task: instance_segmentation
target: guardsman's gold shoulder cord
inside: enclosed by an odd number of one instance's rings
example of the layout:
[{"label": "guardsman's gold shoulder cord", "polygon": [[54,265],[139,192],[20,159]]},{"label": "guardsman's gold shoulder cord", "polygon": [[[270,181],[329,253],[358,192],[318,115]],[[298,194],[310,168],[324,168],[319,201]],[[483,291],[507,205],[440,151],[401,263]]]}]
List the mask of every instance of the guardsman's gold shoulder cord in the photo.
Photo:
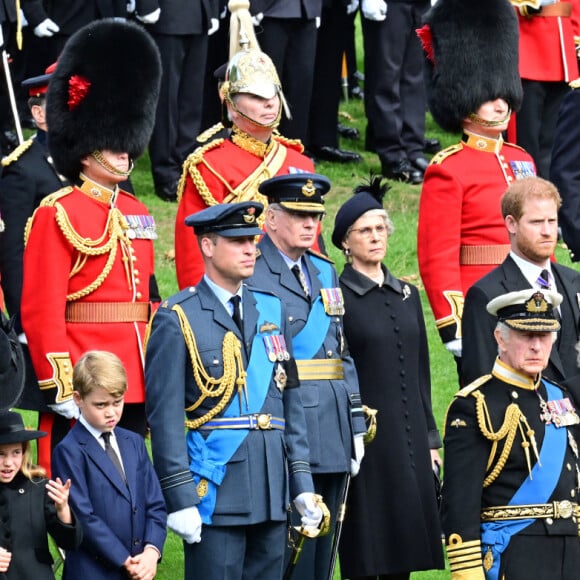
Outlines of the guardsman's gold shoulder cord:
[{"label": "guardsman's gold shoulder cord", "polygon": [[194,333],[181,306],[175,305],[171,308],[177,314],[186,345],[190,356],[195,383],[201,391],[201,395],[195,403],[184,410],[190,412],[196,409],[208,398],[219,399],[215,405],[206,414],[193,420],[186,420],[185,425],[190,429],[197,429],[222,411],[230,401],[236,385],[240,401],[241,408],[243,394],[247,400],[246,381],[246,374],[241,353],[241,344],[233,332],[229,331],[225,334],[222,345],[223,373],[221,378],[213,378],[206,372],[198,350]]},{"label": "guardsman's gold shoulder cord", "polygon": [[[503,422],[499,430],[494,431],[484,395],[480,391],[476,391],[471,394],[476,398],[476,415],[479,428],[484,437],[493,443],[488,461],[487,468],[488,474],[484,480],[483,487],[487,487],[495,481],[505,466],[511,451],[516,434],[519,429],[522,440],[522,447],[524,451],[529,472],[531,472],[530,446],[532,447],[537,460],[539,460],[538,451],[534,431],[530,426],[525,416],[517,404],[511,403],[506,409]],[[491,469],[497,450],[498,443],[505,439],[502,451],[493,469]]]}]

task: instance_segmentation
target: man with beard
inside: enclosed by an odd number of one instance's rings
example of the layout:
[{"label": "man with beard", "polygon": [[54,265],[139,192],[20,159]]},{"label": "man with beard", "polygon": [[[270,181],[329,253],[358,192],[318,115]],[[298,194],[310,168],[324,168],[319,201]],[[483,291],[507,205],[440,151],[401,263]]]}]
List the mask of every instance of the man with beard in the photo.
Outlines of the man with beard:
[{"label": "man with beard", "polygon": [[549,362],[544,374],[552,380],[559,382],[578,373],[575,346],[578,340],[580,276],[575,270],[551,261],[557,243],[558,223],[558,210],[561,204],[560,194],[552,183],[536,176],[512,183],[501,199],[501,209],[510,240],[510,252],[505,261],[472,286],[467,294],[464,306],[462,330],[463,340],[462,375],[466,385],[489,371],[498,352],[493,333],[497,318],[485,312],[487,303],[497,296],[510,292],[531,288],[556,291],[564,296],[558,312],[562,324],[551,352]]}]

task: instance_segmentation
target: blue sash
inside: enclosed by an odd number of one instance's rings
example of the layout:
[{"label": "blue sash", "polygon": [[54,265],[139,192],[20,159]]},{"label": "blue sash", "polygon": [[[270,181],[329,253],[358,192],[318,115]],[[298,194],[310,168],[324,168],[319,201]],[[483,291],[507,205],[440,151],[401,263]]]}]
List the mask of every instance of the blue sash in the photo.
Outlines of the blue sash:
[{"label": "blue sash", "polygon": [[[547,503],[553,492],[558,482],[565,456],[567,441],[567,428],[556,428],[552,423],[545,426],[545,432],[540,455],[540,459],[534,466],[531,473],[531,477],[527,477],[510,501],[508,505],[521,505],[541,503]],[[491,569],[485,572],[486,580],[498,580],[500,560],[501,555],[508,546],[512,536],[533,523],[536,519],[530,519],[489,522],[481,524],[481,539],[483,556],[491,548],[493,559],[493,565]],[[542,381],[547,390],[548,400],[562,399],[562,392],[558,387],[543,379]]]},{"label": "blue sash", "polygon": [[[196,485],[203,479],[207,480],[207,493],[200,498],[199,510],[203,524],[211,524],[217,496],[217,488],[222,482],[226,474],[226,465],[248,434],[248,430],[240,429],[238,430],[213,430],[206,439],[197,430],[190,430],[186,437],[190,461],[190,468]],[[251,355],[246,369],[247,373],[246,381],[248,393],[248,403],[247,414],[259,413],[263,407],[271,382],[274,363],[268,359],[263,337],[272,334],[271,332],[257,332],[252,342]],[[280,329],[281,325],[281,304],[278,298],[271,295],[254,292],[259,314],[257,329],[267,322],[274,322]],[[240,417],[240,406],[238,397],[234,395],[221,417]]]},{"label": "blue sash", "polygon": [[[297,360],[308,359],[312,359],[321,347],[330,326],[331,317],[326,314],[320,292],[311,306],[307,322],[300,332],[293,338],[292,343],[294,352],[294,356]],[[331,266],[323,260],[314,256],[309,256],[312,261],[319,271],[318,278],[321,284],[322,288],[331,288],[333,283],[332,270]]]}]

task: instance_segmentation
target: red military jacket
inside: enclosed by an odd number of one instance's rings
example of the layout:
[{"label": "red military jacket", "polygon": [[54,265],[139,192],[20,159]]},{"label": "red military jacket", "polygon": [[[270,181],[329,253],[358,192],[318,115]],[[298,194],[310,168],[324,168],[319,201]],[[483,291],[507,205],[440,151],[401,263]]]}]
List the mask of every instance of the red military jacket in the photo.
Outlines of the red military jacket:
[{"label": "red military jacket", "polygon": [[418,221],[418,262],[421,276],[443,343],[460,337],[464,295],[472,284],[504,260],[509,252],[508,234],[501,214],[500,199],[512,180],[535,175],[535,166],[531,156],[518,146],[466,132],[461,142],[442,151],[435,155],[425,173],[421,194]]},{"label": "red military jacket", "polygon": [[72,367],[84,352],[95,349],[111,351],[121,359],[127,371],[128,387],[125,397],[127,403],[145,402],[143,345],[149,310],[149,282],[154,270],[154,254],[155,222],[144,205],[129,193],[119,190],[115,198],[110,191],[86,180],[81,187],[68,187],[46,197],[27,224],[21,316],[35,371],[48,404],[63,402],[72,396]]},{"label": "red military jacket", "polygon": [[[519,71],[522,79],[541,81],[562,81],[569,82],[577,78],[579,73],[575,47],[574,36],[579,34],[575,28],[580,17],[580,0],[572,0],[572,2],[560,2],[542,8],[539,14],[532,13],[526,16],[521,12],[528,13],[525,7],[517,11],[519,24]],[[521,1],[512,1],[512,4],[520,5]],[[556,15],[570,13],[570,15]]]},{"label": "red military jacket", "polygon": [[178,285],[180,289],[197,284],[204,273],[203,260],[192,228],[185,225],[185,218],[214,204],[244,201],[258,201],[267,205],[267,199],[258,192],[258,184],[271,177],[296,172],[314,172],[313,162],[302,153],[304,147],[297,141],[288,140],[275,134],[268,146],[244,134],[241,139],[236,139],[236,143],[229,139],[217,139],[193,152],[184,163],[182,176],[178,188],[179,204],[176,217],[175,236],[175,259]]}]

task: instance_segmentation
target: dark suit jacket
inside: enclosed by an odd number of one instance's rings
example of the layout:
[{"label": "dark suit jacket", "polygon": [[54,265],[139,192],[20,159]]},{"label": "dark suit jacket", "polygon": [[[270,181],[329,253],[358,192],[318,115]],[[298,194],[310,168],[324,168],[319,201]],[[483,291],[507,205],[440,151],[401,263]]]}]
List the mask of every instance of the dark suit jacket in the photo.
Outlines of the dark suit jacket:
[{"label": "dark suit jacket", "polygon": [[70,502],[83,528],[84,537],[80,549],[67,553],[63,578],[73,580],[94,578],[123,579],[127,577],[121,567],[128,556],[140,554],[147,544],[152,544],[162,553],[166,532],[166,510],[159,482],[147,453],[143,438],[118,426],[115,431],[128,484],[124,482],[103,448],[81,423],[77,422],[60,444],[54,449],[52,457],[52,475],[63,480],[71,478]]},{"label": "dark suit jacket", "polygon": [[559,222],[562,232],[563,238],[571,252],[573,260],[580,261],[580,165],[578,161],[580,157],[580,140],[577,135],[580,128],[580,90],[576,89],[570,91],[564,99],[561,106],[553,143],[552,158],[550,169],[550,179],[557,187],[562,198],[562,205],[559,211]]},{"label": "dark suit jacket", "polygon": [[154,34],[187,35],[204,33],[208,30],[211,18],[218,18],[218,0],[195,0],[187,2],[183,0],[136,0],[136,12],[140,15],[146,15],[160,8],[161,12],[158,22],[152,25],[145,26]]},{"label": "dark suit jacket", "polygon": [[35,27],[47,18],[53,20],[60,28],[60,34],[69,36],[84,26],[97,19],[109,17],[123,17],[127,16],[126,7],[126,0],[24,0],[21,5],[31,28]]},{"label": "dark suit jacket", "polygon": [[[487,312],[486,305],[492,299],[504,293],[524,290],[531,287],[512,258],[508,256],[505,261],[471,287],[465,298],[462,326],[463,349],[462,354],[462,381],[465,386],[480,376],[490,373],[497,355],[497,343],[492,335],[498,319]],[[562,313],[562,328],[552,350],[549,363],[544,375],[554,381],[559,382],[578,373],[575,345],[579,337],[578,325],[580,314],[578,299],[580,291],[580,276],[575,270],[552,262],[552,271],[556,279],[557,291],[562,294],[564,299],[560,308]]]}]

